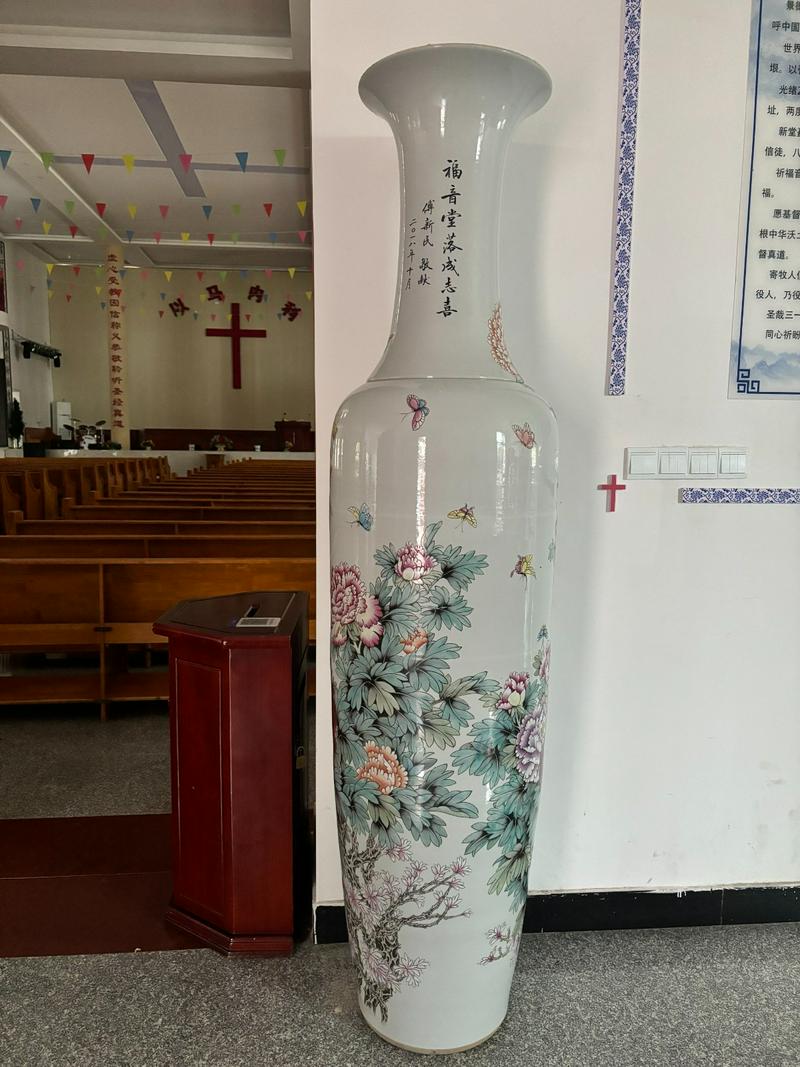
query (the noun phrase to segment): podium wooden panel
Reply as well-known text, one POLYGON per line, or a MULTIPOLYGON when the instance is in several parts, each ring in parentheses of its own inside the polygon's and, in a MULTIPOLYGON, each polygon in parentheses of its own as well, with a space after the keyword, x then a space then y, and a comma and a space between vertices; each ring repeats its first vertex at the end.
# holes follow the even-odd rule
POLYGON ((170 663, 170 722, 172 790, 173 896, 167 920, 225 954, 286 954, 292 951, 297 925, 305 918, 311 879, 306 821, 306 686, 308 635, 308 598, 306 593, 257 592, 181 602, 157 621, 153 631, 168 638, 170 663))

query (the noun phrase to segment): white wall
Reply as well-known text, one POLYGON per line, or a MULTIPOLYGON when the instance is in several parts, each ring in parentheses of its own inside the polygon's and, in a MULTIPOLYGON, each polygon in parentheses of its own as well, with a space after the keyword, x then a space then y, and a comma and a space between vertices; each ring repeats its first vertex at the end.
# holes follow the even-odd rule
MULTIPOLYGON (((50 343, 50 334, 45 263, 18 249, 14 242, 6 242, 6 261, 8 312, 7 323, 12 331, 28 339, 44 343, 50 343)), ((11 367, 12 389, 20 393, 20 403, 27 428, 50 426, 50 403, 53 398, 52 361, 33 354, 29 360, 23 359, 21 346, 11 340, 11 367)))
MULTIPOLYGON (((274 271, 269 279, 262 271, 250 270, 243 279, 238 270, 204 272, 201 280, 193 270, 174 270, 168 280, 161 269, 146 272, 129 270, 123 281, 128 351, 128 404, 131 428, 270 428, 286 411, 289 418, 308 420, 313 410, 313 303, 305 294, 314 288, 311 273, 274 271), (267 330, 267 339, 242 340, 242 390, 232 389, 230 339, 206 337, 205 328, 226 328, 231 301, 239 301, 242 327, 267 330), (303 309, 294 322, 277 316, 287 298, 303 309), (225 304, 207 301, 206 286, 217 284, 225 294, 225 304), (191 311, 175 318, 168 307, 180 294, 191 311), (258 285, 267 293, 266 303, 248 300, 249 288, 258 285)), ((82 268, 78 277, 67 267, 54 267, 51 277, 53 295, 50 305, 53 343, 63 350, 62 366, 53 373, 57 399, 71 400, 74 414, 86 421, 110 418, 106 314, 100 306, 105 294, 95 292, 102 280, 91 266, 82 268)))
MULTIPOLYGON (((726 400, 744 121, 750 0, 643 0, 643 39, 628 390, 624 398, 604 397, 617 106, 621 0, 566 6, 539 0, 463 0, 457 5, 436 0, 344 0, 336 5, 312 0, 312 115, 314 171, 317 429, 323 441, 339 402, 372 371, 387 338, 395 282, 398 200, 395 156, 388 129, 359 103, 356 88, 361 71, 386 53, 431 41, 474 41, 512 48, 540 60, 553 76, 554 94, 544 111, 523 126, 509 160, 501 260, 506 337, 519 370, 555 407, 561 426, 560 530, 554 608, 554 647, 547 766, 531 884, 532 891, 689 887, 800 882, 800 582, 798 509, 784 506, 690 506, 677 504, 677 483, 633 483, 610 515, 594 486, 613 471, 621 475, 624 446, 665 443, 746 444, 752 451, 752 486, 800 485, 800 406, 790 400, 726 400)), ((320 654, 317 722, 318 902, 341 900, 333 805, 327 664, 320 654)), ((327 589, 327 474, 319 463, 319 584, 327 589)), ((326 597, 319 597, 319 649, 327 647, 326 597)))

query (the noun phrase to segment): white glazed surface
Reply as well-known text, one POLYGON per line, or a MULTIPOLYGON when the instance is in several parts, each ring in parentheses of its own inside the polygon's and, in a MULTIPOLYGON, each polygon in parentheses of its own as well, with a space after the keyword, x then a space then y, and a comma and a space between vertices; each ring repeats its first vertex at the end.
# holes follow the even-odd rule
POLYGON ((344 402, 335 420, 331 452, 332 659, 337 803, 348 923, 363 1011, 371 1026, 389 1041, 420 1050, 443 1051, 467 1047, 488 1037, 505 1017, 527 890, 532 825, 540 788, 549 662, 549 616, 555 543, 557 433, 552 409, 520 381, 504 345, 497 287, 497 220, 502 166, 512 127, 549 95, 549 78, 536 64, 510 52, 469 46, 438 46, 400 54, 375 65, 362 80, 362 98, 391 122, 398 140, 404 201, 397 303, 390 341, 373 379, 344 402), (430 218, 431 285, 419 284, 423 217, 430 218), (455 236, 455 271, 445 270, 443 243, 455 236), (458 217, 447 217, 453 189, 458 217), (440 314, 450 294, 452 314, 440 314))

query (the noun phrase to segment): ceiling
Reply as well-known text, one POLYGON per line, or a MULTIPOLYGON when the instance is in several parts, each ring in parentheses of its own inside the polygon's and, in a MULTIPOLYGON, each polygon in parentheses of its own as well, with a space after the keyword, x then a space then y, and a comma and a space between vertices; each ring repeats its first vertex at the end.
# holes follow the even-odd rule
POLYGON ((133 8, 116 8, 102 0, 83 0, 55 6, 51 0, 3 0, 0 14, 0 152, 11 152, 0 178, 0 229, 10 255, 17 246, 50 263, 100 263, 107 243, 120 241, 130 266, 214 268, 250 267, 311 269, 311 213, 308 102, 308 0, 195 0, 188 5, 142 0, 133 8), (135 24, 160 26, 158 34, 139 30, 135 24))

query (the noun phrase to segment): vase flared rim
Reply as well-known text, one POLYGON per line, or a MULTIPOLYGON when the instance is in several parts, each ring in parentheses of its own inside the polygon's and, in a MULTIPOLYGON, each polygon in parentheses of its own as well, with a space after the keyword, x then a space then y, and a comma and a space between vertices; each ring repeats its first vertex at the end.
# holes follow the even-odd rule
POLYGON ((419 55, 449 52, 458 52, 490 54, 499 58, 515 61, 537 75, 540 80, 540 89, 546 88, 544 98, 540 100, 539 106, 543 105, 549 97, 552 90, 552 80, 546 69, 538 62, 525 54, 498 46, 466 42, 444 42, 442 43, 431 43, 397 51, 381 58, 372 64, 363 72, 358 85, 359 95, 366 106, 371 108, 370 98, 375 99, 374 90, 368 86, 376 75, 393 67, 397 62, 419 55))

